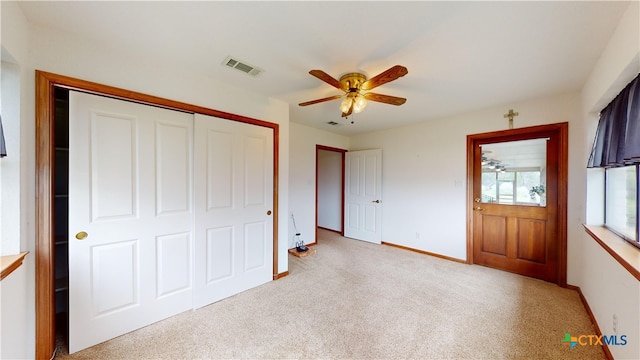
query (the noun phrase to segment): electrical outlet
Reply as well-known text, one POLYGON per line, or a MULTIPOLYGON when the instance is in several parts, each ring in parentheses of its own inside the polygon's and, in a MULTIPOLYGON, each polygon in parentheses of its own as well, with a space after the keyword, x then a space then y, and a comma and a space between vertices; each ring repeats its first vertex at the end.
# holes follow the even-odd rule
POLYGON ((616 314, 613 314, 613 331, 616 336, 618 332, 617 333, 618 323, 618 319, 616 314))

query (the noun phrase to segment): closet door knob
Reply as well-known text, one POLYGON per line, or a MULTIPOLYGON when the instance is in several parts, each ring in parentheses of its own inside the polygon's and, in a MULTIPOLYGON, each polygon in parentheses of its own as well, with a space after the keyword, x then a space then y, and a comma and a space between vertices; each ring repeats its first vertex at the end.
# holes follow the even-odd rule
POLYGON ((81 240, 87 239, 88 235, 86 232, 82 231, 80 232, 79 232, 75 235, 76 239, 81 240))
POLYGON ((272 212, 270 211, 272 210, 268 210, 267 213, 267 215, 271 215, 272 212))

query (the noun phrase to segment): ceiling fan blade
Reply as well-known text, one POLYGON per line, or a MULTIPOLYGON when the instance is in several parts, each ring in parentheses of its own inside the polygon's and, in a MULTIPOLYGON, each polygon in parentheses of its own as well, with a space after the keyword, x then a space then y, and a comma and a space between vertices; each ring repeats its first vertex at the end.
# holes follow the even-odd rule
POLYGON ((370 90, 381 85, 397 79, 407 74, 408 70, 403 66, 399 65, 395 65, 389 69, 370 79, 363 83, 361 90, 370 90))
POLYGON ((340 82, 325 72, 321 70, 312 70, 308 73, 315 77, 338 89, 345 91, 347 91, 346 90, 340 82))
POLYGON ((379 94, 373 93, 367 93, 363 96, 368 100, 375 101, 398 106, 403 104, 406 102, 406 98, 403 98, 386 95, 379 94))
POLYGON ((344 95, 335 95, 333 96, 314 100, 301 103, 299 103, 299 106, 306 106, 315 104, 332 100, 338 99, 342 97, 344 95))

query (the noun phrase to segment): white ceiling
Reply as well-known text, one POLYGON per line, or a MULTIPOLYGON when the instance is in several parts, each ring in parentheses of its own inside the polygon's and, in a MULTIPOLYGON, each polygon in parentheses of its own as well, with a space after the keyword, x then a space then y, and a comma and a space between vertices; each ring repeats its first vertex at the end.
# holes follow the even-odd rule
POLYGON ((152 2, 21 2, 20 6, 30 22, 63 30, 150 61, 161 61, 290 103, 290 121, 347 135, 378 130, 445 117, 488 107, 505 105, 505 112, 511 103, 538 97, 580 90, 599 57, 629 2, 484 2, 378 1, 270 2, 266 1, 152 2), (371 102, 363 112, 344 121, 338 108, 339 100, 303 107, 297 106, 301 102, 339 94, 338 90, 307 74, 310 69, 321 69, 338 79, 344 73, 358 71, 372 77, 396 64, 407 66, 409 73, 404 77, 375 89, 376 93, 408 98, 407 103, 399 107, 371 102), (261 76, 254 78, 220 65, 229 54, 266 71, 261 76), (326 125, 327 121, 337 121, 339 126, 326 125))

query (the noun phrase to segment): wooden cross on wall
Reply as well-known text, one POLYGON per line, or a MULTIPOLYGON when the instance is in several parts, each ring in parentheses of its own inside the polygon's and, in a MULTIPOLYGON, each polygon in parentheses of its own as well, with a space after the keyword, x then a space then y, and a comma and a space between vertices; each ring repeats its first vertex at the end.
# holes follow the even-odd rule
POLYGON ((508 113, 506 114, 504 114, 504 118, 508 118, 509 120, 509 129, 513 129, 513 123, 514 117, 519 115, 519 113, 518 112, 514 112, 513 109, 509 109, 508 113))

